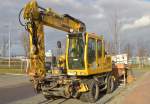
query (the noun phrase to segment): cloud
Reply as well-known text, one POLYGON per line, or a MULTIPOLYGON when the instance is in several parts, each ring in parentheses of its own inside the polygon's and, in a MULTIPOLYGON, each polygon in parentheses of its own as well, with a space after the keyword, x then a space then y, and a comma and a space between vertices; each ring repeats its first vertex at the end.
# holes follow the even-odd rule
POLYGON ((136 20, 132 23, 128 24, 126 24, 122 27, 122 31, 123 30, 131 29, 138 28, 150 25, 150 15, 145 15, 140 18, 136 20))
MULTIPOLYGON (((119 20, 123 21, 123 28, 131 31, 126 31, 124 32, 124 36, 128 36, 128 39, 137 36, 137 32, 136 28, 141 28, 139 27, 147 28, 143 26, 145 26, 149 25, 150 3, 143 0, 37 0, 38 4, 43 7, 45 8, 49 8, 50 7, 55 11, 60 14, 66 14, 66 13, 82 21, 86 24, 87 30, 89 32, 95 32, 98 34, 104 34, 106 40, 111 38, 111 36, 112 36, 110 32, 108 32, 110 28, 108 22, 112 21, 112 16, 115 10, 117 10, 119 16, 119 20), (130 34, 131 32, 132 30, 132 34, 130 34)), ((0 13, 1 11, 0 18, 1 18, 0 23, 1 23, 0 32, 3 36, 4 33, 7 34, 6 28, 2 28, 2 26, 9 23, 9 21, 13 23, 12 29, 13 27, 12 36, 17 38, 16 39, 12 39, 12 41, 16 41, 21 32, 21 28, 22 30, 24 28, 20 26, 18 22, 18 15, 19 11, 29 0, 0 0, 2 2, 0 5, 0 13), (19 31, 18 31, 17 27, 21 27, 19 31)), ((66 33, 64 32, 60 32, 60 31, 49 28, 44 30, 47 38, 46 37, 47 47, 51 47, 55 46, 56 42, 52 41, 59 39, 56 37, 63 38, 64 38, 66 33), (52 30, 54 31, 49 31, 52 30)), ((145 33, 150 33, 150 29, 147 29, 143 31, 140 29, 138 29, 138 35, 143 34, 143 36, 147 37, 147 40, 149 35, 145 35, 145 33)))

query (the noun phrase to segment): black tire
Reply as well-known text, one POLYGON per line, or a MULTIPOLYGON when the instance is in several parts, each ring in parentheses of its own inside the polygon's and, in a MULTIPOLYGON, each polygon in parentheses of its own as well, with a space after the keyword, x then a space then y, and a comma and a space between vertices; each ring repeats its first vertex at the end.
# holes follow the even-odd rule
POLYGON ((112 74, 110 74, 107 79, 107 87, 106 91, 107 89, 106 93, 112 93, 115 89, 116 85, 113 77, 112 74))
POLYGON ((89 79, 89 80, 84 81, 85 85, 86 83, 89 89, 89 91, 87 92, 81 93, 80 98, 80 100, 84 102, 88 102, 93 103, 97 101, 99 97, 99 87, 97 82, 93 79, 89 79))
POLYGON ((55 97, 53 96, 48 94, 48 95, 46 91, 41 92, 43 93, 44 98, 48 100, 53 100, 55 97), (46 93, 46 94, 45 93, 46 93))
POLYGON ((52 96, 48 95, 44 95, 44 98, 47 100, 55 100, 59 98, 62 98, 60 97, 52 96))
POLYGON ((52 100, 52 97, 47 95, 44 95, 44 98, 48 100, 52 100))

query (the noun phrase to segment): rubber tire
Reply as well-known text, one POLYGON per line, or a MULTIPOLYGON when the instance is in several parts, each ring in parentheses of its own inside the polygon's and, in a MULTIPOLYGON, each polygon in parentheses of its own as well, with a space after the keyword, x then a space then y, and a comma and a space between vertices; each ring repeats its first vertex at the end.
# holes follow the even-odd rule
POLYGON ((99 92, 100 92, 98 84, 94 79, 90 79, 88 80, 84 80, 83 83, 87 84, 89 89, 89 91, 87 92, 81 93, 80 98, 79 99, 84 102, 86 102, 93 103, 97 101, 99 97, 99 92), (94 85, 95 87, 95 92, 94 92, 93 91, 94 85), (94 94, 93 96, 93 92, 94 94))
POLYGON ((49 95, 44 95, 44 98, 48 100, 52 100, 52 97, 48 96, 49 95))
POLYGON ((115 90, 115 86, 116 86, 115 82, 111 74, 108 76, 107 82, 107 86, 106 93, 111 93, 115 90))

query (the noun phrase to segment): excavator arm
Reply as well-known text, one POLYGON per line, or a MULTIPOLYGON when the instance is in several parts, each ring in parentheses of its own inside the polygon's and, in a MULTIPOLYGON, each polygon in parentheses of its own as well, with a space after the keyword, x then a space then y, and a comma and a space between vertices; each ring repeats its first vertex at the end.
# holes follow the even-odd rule
POLYGON ((48 8, 46 9, 39 6, 38 5, 36 1, 37 0, 31 0, 26 6, 25 5, 24 12, 23 16, 25 20, 29 21, 29 20, 41 22, 43 26, 44 25, 51 27, 67 32, 80 32, 78 31, 82 32, 86 30, 85 25, 84 23, 77 19, 67 14, 61 15, 57 13, 50 8, 48 8))
POLYGON ((45 55, 44 36, 44 32, 43 27, 44 25, 47 26, 70 33, 71 32, 84 32, 86 29, 85 24, 79 20, 72 17, 66 14, 64 15, 60 15, 55 12, 50 8, 46 9, 39 6, 38 5, 36 1, 37 0, 31 0, 30 2, 25 5, 25 6, 21 11, 19 16, 19 20, 21 24, 22 25, 26 27, 24 28, 28 31, 30 38, 30 53, 29 57, 30 61, 30 66, 28 70, 28 73, 34 83, 37 83, 37 81, 40 81, 44 79, 46 74, 45 69, 45 55), (25 24, 22 23, 20 19, 20 17, 23 12, 23 16, 25 23, 25 24))

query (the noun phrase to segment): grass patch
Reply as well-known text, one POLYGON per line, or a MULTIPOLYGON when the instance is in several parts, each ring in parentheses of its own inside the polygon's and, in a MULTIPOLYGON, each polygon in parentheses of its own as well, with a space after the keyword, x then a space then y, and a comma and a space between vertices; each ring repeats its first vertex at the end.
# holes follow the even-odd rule
POLYGON ((145 67, 141 68, 137 67, 138 68, 131 68, 132 70, 143 71, 150 71, 150 67, 145 67))
POLYGON ((20 74, 24 74, 25 72, 25 70, 17 69, 0 69, 0 74, 11 73, 20 74))

